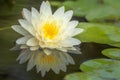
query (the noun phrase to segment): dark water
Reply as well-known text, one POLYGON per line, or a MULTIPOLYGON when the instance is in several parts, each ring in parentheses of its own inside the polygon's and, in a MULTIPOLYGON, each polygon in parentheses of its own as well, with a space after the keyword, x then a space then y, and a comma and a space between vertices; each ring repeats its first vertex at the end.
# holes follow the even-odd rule
MULTIPOLYGON (((15 0, 17 1, 11 0, 0 0, 0 28, 8 27, 8 29, 2 30, 0 30, 0 80, 61 80, 65 77, 64 76, 71 73, 80 71, 79 68, 80 64, 85 61, 91 59, 105 57, 103 56, 102 56, 100 52, 104 49, 109 47, 111 46, 97 44, 95 43, 82 43, 80 47, 81 47, 82 54, 78 55, 72 54, 71 55, 74 59, 77 62, 75 63, 77 64, 68 66, 67 71, 68 72, 60 72, 60 74, 56 74, 51 71, 47 73, 45 77, 43 78, 42 79, 41 74, 37 74, 35 68, 28 72, 26 70, 26 63, 21 65, 16 62, 16 59, 19 54, 19 52, 15 51, 9 51, 9 49, 13 47, 15 43, 15 40, 20 37, 20 35, 13 31, 10 27, 11 25, 18 24, 17 20, 20 18, 22 18, 21 15, 22 8, 25 7, 29 9, 30 9, 31 5, 32 6, 38 9, 39 9, 39 6, 42 0, 15 0)), ((82 20, 81 18, 80 20, 82 20)), ((84 19, 83 20, 84 22, 84 19)))

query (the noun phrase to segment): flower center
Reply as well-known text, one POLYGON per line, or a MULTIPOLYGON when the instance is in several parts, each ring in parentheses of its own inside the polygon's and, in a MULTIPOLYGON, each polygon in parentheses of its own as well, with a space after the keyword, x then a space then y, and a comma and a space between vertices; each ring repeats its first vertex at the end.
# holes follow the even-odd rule
POLYGON ((43 29, 44 33, 44 37, 48 39, 53 39, 58 35, 59 31, 59 29, 55 22, 50 22, 52 23, 49 22, 45 24, 44 23, 43 29))

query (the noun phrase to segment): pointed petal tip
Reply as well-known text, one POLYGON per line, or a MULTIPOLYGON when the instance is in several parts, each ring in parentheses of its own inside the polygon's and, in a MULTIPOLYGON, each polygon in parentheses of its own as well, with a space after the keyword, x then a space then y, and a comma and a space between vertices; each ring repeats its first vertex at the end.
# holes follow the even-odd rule
POLYGON ((69 15, 73 15, 73 10, 70 10, 65 13, 68 13, 69 15))
POLYGON ((14 29, 14 25, 12 25, 11 28, 14 29))
POLYGON ((27 67, 26 71, 30 71, 32 69, 27 67))
POLYGON ((31 11, 33 10, 37 10, 33 7, 31 7, 31 11))
POLYGON ((12 25, 11 28, 15 31, 16 31, 16 27, 20 26, 18 25, 12 25))
POLYGON ((29 9, 23 8, 22 10, 23 12, 29 9))
POLYGON ((23 20, 24 19, 18 19, 18 21, 20 24, 23 20))
POLYGON ((85 30, 81 28, 80 27, 81 31, 82 32, 85 30))
POLYGON ((16 61, 19 61, 19 58, 17 58, 16 61))
POLYGON ((45 3, 50 5, 50 2, 47 0, 45 3))

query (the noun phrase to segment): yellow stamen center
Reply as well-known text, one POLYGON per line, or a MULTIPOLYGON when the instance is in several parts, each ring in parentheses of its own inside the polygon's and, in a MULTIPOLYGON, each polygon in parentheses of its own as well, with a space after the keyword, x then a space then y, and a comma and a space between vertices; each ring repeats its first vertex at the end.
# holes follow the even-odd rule
POLYGON ((49 39, 53 39, 58 35, 59 31, 59 29, 55 22, 50 22, 52 23, 49 22, 47 23, 43 26, 44 36, 45 38, 49 39))

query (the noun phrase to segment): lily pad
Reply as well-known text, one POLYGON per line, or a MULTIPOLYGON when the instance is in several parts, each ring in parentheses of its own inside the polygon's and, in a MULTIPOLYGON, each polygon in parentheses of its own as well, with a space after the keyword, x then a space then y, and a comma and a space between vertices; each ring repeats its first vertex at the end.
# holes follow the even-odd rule
POLYGON ((88 12, 94 9, 95 9, 101 5, 99 2, 99 0, 89 0, 91 1, 87 0, 83 0, 69 1, 70 0, 66 1, 63 3, 59 3, 61 2, 55 1, 54 1, 50 3, 54 6, 62 6, 64 5, 66 9, 71 10, 69 9, 73 10, 75 16, 83 17, 84 16, 88 13, 90 13, 88 12), (58 5, 56 5, 56 4, 57 4, 58 5))
POLYGON ((85 62, 80 66, 82 67, 80 67, 83 72, 74 73, 66 76, 65 79, 68 80, 120 80, 120 75, 119 77, 120 71, 120 66, 119 68, 120 64, 120 61, 116 60, 108 59, 92 59, 94 60, 90 60, 85 62))
POLYGON ((120 60, 120 49, 114 48, 108 48, 110 49, 106 49, 102 51, 103 55, 107 56, 111 58, 120 60))
POLYGON ((83 42, 93 42, 97 43, 106 44, 118 47, 120 47, 120 27, 115 26, 111 25, 104 24, 92 23, 81 23, 77 26, 80 28, 84 29, 83 33, 80 34, 75 37, 79 39, 83 42))
MULTIPOLYGON (((97 22, 104 22, 106 20, 110 20, 108 21, 112 20, 110 21, 114 20, 115 21, 116 20, 117 22, 120 18, 120 10, 112 7, 110 6, 105 5, 89 12, 86 16, 86 17, 88 21, 97 22)), ((110 0, 110 1, 111 1, 112 0, 110 0)))
POLYGON ((120 6, 120 0, 104 0, 104 2, 105 4, 110 5, 115 8, 118 8, 119 10, 120 6))

